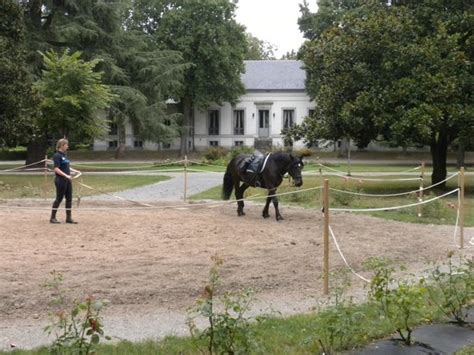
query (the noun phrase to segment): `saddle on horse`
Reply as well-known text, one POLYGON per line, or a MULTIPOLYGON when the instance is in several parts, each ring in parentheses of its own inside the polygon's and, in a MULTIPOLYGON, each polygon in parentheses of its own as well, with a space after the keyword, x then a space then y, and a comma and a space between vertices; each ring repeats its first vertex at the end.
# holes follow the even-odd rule
POLYGON ((255 151, 252 155, 243 160, 239 168, 244 182, 251 186, 256 187, 261 187, 262 185, 261 176, 264 166, 266 160, 265 158, 269 155, 264 155, 258 151, 255 151))

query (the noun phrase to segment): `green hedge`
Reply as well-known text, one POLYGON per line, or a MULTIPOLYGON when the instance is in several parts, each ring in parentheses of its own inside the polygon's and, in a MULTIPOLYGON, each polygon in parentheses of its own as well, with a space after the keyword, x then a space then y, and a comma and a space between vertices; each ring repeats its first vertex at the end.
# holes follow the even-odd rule
POLYGON ((27 150, 0 150, 0 160, 26 160, 26 155, 27 157, 26 151, 27 150))

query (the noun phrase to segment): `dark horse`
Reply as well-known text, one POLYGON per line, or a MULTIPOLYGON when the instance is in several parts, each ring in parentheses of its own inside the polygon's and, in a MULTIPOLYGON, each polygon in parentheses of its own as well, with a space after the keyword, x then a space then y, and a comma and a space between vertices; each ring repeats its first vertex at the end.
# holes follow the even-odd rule
MULTIPOLYGON (((282 183, 283 177, 287 172, 293 178, 295 186, 300 187, 303 183, 301 171, 304 165, 301 158, 293 156, 292 154, 279 152, 270 154, 264 167, 259 176, 259 187, 264 188, 268 190, 268 196, 262 214, 264 218, 269 218, 269 206, 271 201, 273 201, 277 221, 283 220, 278 208, 278 200, 275 194, 279 185, 282 183)), ((225 201, 229 199, 234 188, 235 190, 235 195, 238 202, 237 212, 239 217, 245 215, 243 197, 245 190, 250 186, 255 186, 255 179, 250 179, 244 169, 242 168, 249 155, 240 154, 229 162, 224 176, 222 196, 225 201)))

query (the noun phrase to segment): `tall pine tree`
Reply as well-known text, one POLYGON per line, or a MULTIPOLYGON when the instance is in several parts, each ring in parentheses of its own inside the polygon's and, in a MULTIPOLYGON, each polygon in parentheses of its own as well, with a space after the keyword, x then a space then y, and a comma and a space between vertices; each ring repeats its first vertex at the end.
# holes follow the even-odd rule
POLYGON ((158 142, 169 139, 178 134, 174 127, 165 123, 176 121, 176 116, 167 114, 165 101, 180 83, 183 71, 182 58, 178 52, 158 50, 156 45, 142 32, 126 26, 126 21, 135 10, 133 2, 111 2, 96 0, 55 1, 41 0, 31 0, 23 2, 28 31, 29 57, 32 72, 39 76, 40 70, 38 49, 44 52, 49 49, 62 50, 66 48, 81 51, 83 58, 87 60, 100 59, 96 69, 104 73, 103 82, 111 86, 116 98, 111 104, 107 117, 119 124, 121 145, 125 144, 124 124, 130 122, 137 132, 141 132, 142 138, 158 142))
POLYGON ((229 0, 172 0, 168 1, 152 0, 138 0, 136 4, 138 17, 132 23, 144 32, 152 35, 156 44, 167 50, 178 51, 182 54, 185 63, 189 65, 185 72, 181 87, 176 93, 176 98, 180 100, 181 108, 183 114, 181 142, 181 154, 189 152, 190 138, 192 131, 192 108, 205 109, 212 103, 235 102, 245 91, 239 75, 244 71, 243 59, 248 51, 244 27, 238 24, 235 19, 236 3, 229 0))
POLYGON ((32 81, 28 73, 26 65, 23 45, 24 43, 24 32, 23 15, 22 10, 15 0, 1 0, 0 3, 0 148, 27 142, 30 137, 35 134, 34 119, 37 112, 35 107, 38 103, 37 97, 32 89, 32 81))

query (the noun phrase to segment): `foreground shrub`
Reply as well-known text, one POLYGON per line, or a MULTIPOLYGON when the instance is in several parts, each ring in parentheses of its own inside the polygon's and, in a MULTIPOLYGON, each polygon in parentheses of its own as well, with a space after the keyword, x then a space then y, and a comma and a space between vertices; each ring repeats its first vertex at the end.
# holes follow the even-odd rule
POLYGON ((449 253, 448 264, 437 265, 430 273, 430 278, 433 282, 433 287, 428 288, 429 292, 430 300, 434 303, 443 314, 452 319, 460 325, 465 324, 468 315, 467 311, 467 307, 474 299, 474 261, 461 258, 457 264, 453 262, 453 253, 449 253))
POLYGON ((321 354, 334 354, 338 350, 343 349, 347 349, 356 342, 364 332, 360 325, 366 317, 364 313, 358 310, 357 306, 353 302, 352 298, 347 298, 345 294, 351 285, 349 275, 346 271, 341 271, 332 274, 331 279, 335 282, 332 286, 331 293, 329 300, 318 313, 312 331, 315 333, 307 340, 312 340, 314 346, 321 354))
POLYGON ((249 290, 238 293, 226 293, 223 297, 219 299, 216 294, 219 284, 219 269, 222 264, 222 260, 217 257, 213 257, 214 264, 210 271, 209 278, 209 283, 205 288, 202 297, 198 300, 196 308, 191 310, 188 324, 192 338, 196 340, 196 346, 199 347, 199 340, 204 340, 207 345, 207 352, 210 354, 244 354, 249 353, 252 348, 256 347, 253 331, 250 324, 250 319, 246 318, 245 313, 249 310, 253 297, 253 292, 249 290), (202 316, 207 319, 208 325, 204 330, 199 331, 195 323, 195 317, 202 316), (216 306, 219 302, 223 309, 219 311, 216 306))
POLYGON ((107 301, 96 300, 92 295, 87 297, 81 302, 73 302, 72 307, 67 307, 66 295, 67 291, 62 287, 63 277, 61 273, 52 271, 51 275, 51 280, 46 283, 45 287, 53 291, 53 299, 51 304, 56 310, 49 313, 52 321, 44 330, 49 335, 54 334, 55 338, 54 342, 49 348, 49 352, 56 355, 69 354, 85 355, 94 353, 97 346, 102 338, 109 340, 110 338, 104 334, 102 319, 100 315, 107 301))
POLYGON ((204 156, 207 161, 212 161, 212 162, 225 158, 227 154, 227 150, 220 146, 216 146, 218 147, 210 147, 205 151, 204 156))
POLYGON ((418 324, 425 314, 427 309, 426 303, 427 299, 427 290, 424 279, 417 282, 412 282, 404 280, 396 281, 392 276, 395 270, 386 260, 379 258, 371 258, 365 263, 369 268, 375 272, 370 284, 369 295, 369 299, 378 303, 380 312, 388 319, 403 341, 407 345, 412 345, 412 332, 414 327, 418 324))

